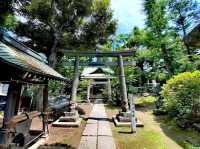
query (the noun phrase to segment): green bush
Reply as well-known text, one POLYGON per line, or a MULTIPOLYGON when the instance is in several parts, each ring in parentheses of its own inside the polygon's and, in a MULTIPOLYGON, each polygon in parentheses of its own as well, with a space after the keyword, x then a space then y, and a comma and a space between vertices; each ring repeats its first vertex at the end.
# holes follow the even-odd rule
POLYGON ((169 80, 167 82, 162 88, 161 95, 164 99, 164 107, 168 112, 170 115, 180 119, 199 120, 200 114, 200 71, 195 71, 193 72, 186 72, 175 76, 169 80))
POLYGON ((146 97, 139 97, 135 99, 135 105, 139 107, 143 107, 151 105, 154 105, 156 101, 156 98, 153 96, 148 96, 146 97))

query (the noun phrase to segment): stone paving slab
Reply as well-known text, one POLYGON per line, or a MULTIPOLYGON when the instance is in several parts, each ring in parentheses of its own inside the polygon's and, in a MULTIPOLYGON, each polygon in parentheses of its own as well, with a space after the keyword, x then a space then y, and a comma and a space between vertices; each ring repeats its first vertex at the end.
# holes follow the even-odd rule
POLYGON ((97 124, 98 121, 93 119, 88 119, 87 122, 87 124, 97 124))
POLYGON ((89 136, 82 136, 80 144, 79 149, 96 149, 97 145, 97 137, 89 136))
POLYGON ((106 115, 104 104, 101 104, 97 103, 99 104, 94 104, 94 105, 88 120, 84 131, 83 132, 81 140, 79 147, 79 149, 116 149, 115 143, 113 138, 111 128, 108 120, 107 113, 106 115))
POLYGON ((112 137, 112 131, 111 131, 109 122, 102 121, 104 122, 100 121, 99 123, 98 132, 98 136, 108 136, 112 137))
POLYGON ((116 148, 113 137, 109 136, 98 136, 98 144, 97 148, 100 149, 116 149, 116 148))
POLYGON ((85 136, 97 136, 97 123, 95 124, 87 124, 85 128, 85 130, 84 130, 82 135, 85 136))

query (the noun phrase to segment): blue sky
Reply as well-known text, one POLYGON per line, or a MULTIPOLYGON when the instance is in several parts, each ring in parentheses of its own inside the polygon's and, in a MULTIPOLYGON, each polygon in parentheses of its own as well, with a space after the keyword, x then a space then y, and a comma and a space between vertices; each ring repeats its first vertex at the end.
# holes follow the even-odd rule
POLYGON ((135 26, 143 27, 144 25, 145 19, 145 15, 143 11, 143 6, 142 6, 143 1, 141 0, 111 0, 111 9, 112 9, 114 14, 114 18, 118 20, 118 26, 117 33, 129 33, 133 28, 135 26))

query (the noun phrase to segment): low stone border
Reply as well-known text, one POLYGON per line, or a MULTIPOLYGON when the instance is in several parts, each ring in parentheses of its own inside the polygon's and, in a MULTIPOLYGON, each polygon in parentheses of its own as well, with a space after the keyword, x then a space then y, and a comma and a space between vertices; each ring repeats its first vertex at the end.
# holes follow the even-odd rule
POLYGON ((52 123, 52 126, 55 127, 79 127, 81 124, 82 118, 80 118, 75 122, 59 122, 59 119, 52 123))
MULTIPOLYGON (((119 122, 115 116, 113 116, 113 120, 116 127, 124 127, 131 126, 131 122, 119 122)), ((144 124, 139 120, 137 120, 136 127, 144 127, 144 124)))

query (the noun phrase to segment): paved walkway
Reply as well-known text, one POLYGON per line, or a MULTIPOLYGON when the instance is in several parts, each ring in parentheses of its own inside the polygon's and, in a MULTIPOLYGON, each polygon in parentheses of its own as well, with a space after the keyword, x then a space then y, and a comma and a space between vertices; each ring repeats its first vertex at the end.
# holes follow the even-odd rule
POLYGON ((88 120, 84 131, 82 135, 81 141, 79 147, 79 149, 116 149, 115 142, 114 144, 114 139, 112 136, 112 132, 110 126, 105 110, 104 104, 101 103, 97 104, 94 104, 93 109, 88 120))

